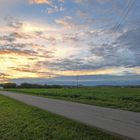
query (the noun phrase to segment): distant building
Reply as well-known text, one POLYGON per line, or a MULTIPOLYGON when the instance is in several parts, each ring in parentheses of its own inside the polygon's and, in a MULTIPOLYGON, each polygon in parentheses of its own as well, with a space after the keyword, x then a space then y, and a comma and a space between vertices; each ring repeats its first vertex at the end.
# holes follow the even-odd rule
POLYGON ((0 85, 0 90, 3 89, 2 85, 1 87, 0 85))

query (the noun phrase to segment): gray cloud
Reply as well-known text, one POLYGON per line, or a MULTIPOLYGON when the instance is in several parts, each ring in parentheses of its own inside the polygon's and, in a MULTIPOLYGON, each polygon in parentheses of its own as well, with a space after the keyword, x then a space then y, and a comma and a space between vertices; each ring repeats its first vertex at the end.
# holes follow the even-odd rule
POLYGON ((19 54, 24 55, 30 57, 38 57, 51 58, 52 56, 52 52, 50 51, 45 50, 43 49, 44 50, 39 49, 39 50, 37 48, 37 50, 33 48, 33 46, 37 46, 36 45, 41 47, 40 45, 31 43, 8 43, 4 45, 0 45, 0 53, 4 53, 7 54, 5 53, 10 54, 8 53, 19 54), (41 53, 40 55, 38 51, 42 51, 42 55, 41 53))
POLYGON ((15 32, 17 31, 13 32, 12 32, 6 35, 0 36, 0 40, 5 41, 6 41, 6 43, 14 42, 18 39, 28 39, 33 37, 30 35, 25 34, 20 32, 15 32))
POLYGON ((78 66, 83 65, 82 60, 83 59, 71 59, 68 58, 64 59, 58 59, 53 62, 45 62, 43 63, 51 69, 62 70, 75 70, 79 67, 77 66, 80 65, 78 66))
POLYGON ((139 48, 140 41, 139 36, 140 38, 140 27, 135 28, 137 29, 131 29, 124 33, 116 39, 116 41, 110 44, 107 44, 97 45, 93 47, 92 44, 93 43, 89 44, 92 47, 90 51, 92 54, 93 55, 102 57, 102 62, 99 64, 102 66, 118 66, 131 67, 140 66, 140 46, 139 48))
POLYGON ((8 16, 10 17, 5 17, 5 19, 7 23, 8 26, 13 28, 18 29, 22 27, 23 26, 23 22, 18 19, 19 18, 12 17, 8 16))
POLYGON ((0 36, 0 39, 1 41, 12 42, 16 41, 16 38, 10 35, 3 35, 5 36, 0 36))

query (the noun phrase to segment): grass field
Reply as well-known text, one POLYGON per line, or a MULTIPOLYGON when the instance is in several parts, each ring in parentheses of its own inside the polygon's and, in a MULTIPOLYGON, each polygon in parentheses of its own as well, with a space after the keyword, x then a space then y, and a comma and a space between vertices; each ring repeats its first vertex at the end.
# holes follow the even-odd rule
POLYGON ((123 139, 116 136, 111 135, 95 128, 92 128, 84 125, 77 122, 66 119, 62 117, 39 109, 34 107, 29 106, 19 102, 6 97, 0 95, 0 140, 119 140, 123 139))
POLYGON ((116 87, 100 87, 84 88, 80 87, 82 88, 71 88, 45 89, 42 88, 38 89, 9 89, 7 90, 13 91, 25 93, 35 95, 52 98, 60 99, 77 102, 94 105, 101 106, 109 107, 113 108, 117 108, 127 110, 133 111, 140 112, 140 88, 116 87))

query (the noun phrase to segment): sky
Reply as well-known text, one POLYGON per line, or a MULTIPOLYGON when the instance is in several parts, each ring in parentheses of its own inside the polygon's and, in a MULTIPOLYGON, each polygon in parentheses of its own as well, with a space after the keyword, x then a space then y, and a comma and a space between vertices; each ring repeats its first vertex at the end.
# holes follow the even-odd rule
POLYGON ((76 84, 76 80, 78 79, 79 83, 88 85, 107 84, 140 84, 140 8, 140 0, 0 0, 0 83, 7 82, 14 82, 19 83, 24 82, 28 82, 45 84, 50 82, 50 84, 76 84))

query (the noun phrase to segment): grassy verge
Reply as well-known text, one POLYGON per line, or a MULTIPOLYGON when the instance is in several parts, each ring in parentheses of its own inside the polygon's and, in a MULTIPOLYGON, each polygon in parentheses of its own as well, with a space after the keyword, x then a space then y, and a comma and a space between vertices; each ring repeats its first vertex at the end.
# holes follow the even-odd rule
POLYGON ((91 88, 68 88, 50 89, 43 89, 39 88, 35 89, 9 89, 7 90, 13 91, 20 92, 28 94, 36 95, 46 97, 60 99, 77 102, 94 105, 101 106, 109 107, 113 108, 117 108, 127 110, 133 111, 140 112, 140 88, 134 88, 122 87, 124 88, 118 87, 95 87, 91 88))
POLYGON ((66 119, 60 116, 55 115, 51 113, 44 111, 34 107, 32 107, 6 97, 0 95, 0 140, 121 140, 122 138, 108 134, 97 129, 86 126, 77 122, 66 119))

